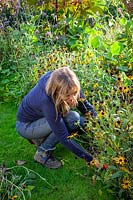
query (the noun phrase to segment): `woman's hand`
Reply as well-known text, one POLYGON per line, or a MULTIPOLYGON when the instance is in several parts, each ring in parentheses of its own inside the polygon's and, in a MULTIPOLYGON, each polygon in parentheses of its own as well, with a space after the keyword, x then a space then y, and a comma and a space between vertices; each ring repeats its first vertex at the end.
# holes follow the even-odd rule
POLYGON ((96 163, 95 164, 96 168, 100 168, 100 164, 98 160, 96 158, 95 161, 96 163))
POLYGON ((100 164, 98 160, 96 159, 92 159, 94 160, 90 161, 89 165, 90 163, 90 166, 95 166, 96 168, 100 168, 100 164))

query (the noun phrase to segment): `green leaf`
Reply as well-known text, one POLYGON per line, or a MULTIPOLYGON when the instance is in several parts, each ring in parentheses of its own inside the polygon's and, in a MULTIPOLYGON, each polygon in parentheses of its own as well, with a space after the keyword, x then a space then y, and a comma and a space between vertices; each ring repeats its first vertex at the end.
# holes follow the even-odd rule
POLYGON ((119 190, 118 194, 120 198, 122 196, 123 190, 121 190, 123 189, 119 190))
POLYGON ((94 48, 98 48, 100 46, 102 38, 99 36, 95 36, 93 37, 94 36, 90 37, 89 41, 90 45, 94 48))
POLYGON ((110 165, 109 168, 111 170, 116 170, 118 168, 116 166, 110 165))
POLYGON ((35 187, 36 186, 29 185, 24 189, 30 191, 34 189, 35 187))
POLYGON ((77 42, 77 40, 75 39, 70 39, 69 41, 69 45, 72 47, 76 46, 77 42))
POLYGON ((0 82, 5 84, 10 82, 10 80, 9 79, 5 79, 0 82))
POLYGON ((106 147, 108 155, 110 155, 114 156, 115 155, 115 151, 109 146, 106 147))
POLYGON ((111 45, 110 50, 113 56, 114 55, 119 55, 120 51, 121 51, 121 47, 119 42, 115 42, 111 45))
POLYGON ((37 42, 38 40, 36 36, 34 35, 31 37, 32 41, 33 42, 37 42))
POLYGON ((100 188, 98 192, 99 196, 102 196, 102 190, 100 188))
POLYGON ((118 66, 117 69, 123 72, 128 72, 129 69, 128 66, 118 66))
POLYGON ((122 176, 123 174, 123 172, 121 171, 119 171, 115 173, 111 176, 111 179, 114 179, 122 176))
POLYGON ((120 20, 120 24, 124 26, 127 24, 127 19, 125 18, 121 18, 120 20))

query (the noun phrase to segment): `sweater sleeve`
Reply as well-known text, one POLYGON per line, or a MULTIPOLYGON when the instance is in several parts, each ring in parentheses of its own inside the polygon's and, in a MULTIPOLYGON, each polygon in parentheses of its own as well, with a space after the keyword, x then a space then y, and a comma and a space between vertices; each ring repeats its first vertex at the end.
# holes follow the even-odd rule
POLYGON ((94 108, 88 101, 85 97, 81 89, 80 94, 80 98, 78 102, 78 106, 77 107, 79 111, 83 114, 88 113, 86 112, 90 112, 92 116, 92 117, 96 117, 97 114, 95 109, 94 108))
POLYGON ((46 102, 45 102, 42 109, 43 109, 44 116, 45 116, 52 130, 55 134, 57 138, 60 142, 61 143, 68 149, 72 152, 79 157, 84 159, 88 162, 89 162, 94 159, 93 158, 91 155, 89 155, 87 151, 77 143, 73 140, 68 137, 69 135, 68 131, 62 117, 60 116, 56 117, 56 113, 54 104, 52 102, 48 101, 46 102))

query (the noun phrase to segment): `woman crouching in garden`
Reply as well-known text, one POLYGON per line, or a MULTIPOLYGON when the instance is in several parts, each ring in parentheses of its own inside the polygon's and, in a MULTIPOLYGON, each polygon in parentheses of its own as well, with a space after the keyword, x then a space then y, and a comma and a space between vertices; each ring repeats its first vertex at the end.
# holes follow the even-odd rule
MULTIPOLYGON (((49 168, 57 168, 61 166, 61 162, 57 160, 53 157, 52 152, 56 149, 56 145, 60 142, 65 147, 79 157, 84 159, 88 164, 94 159, 86 150, 73 140, 70 136, 72 132, 79 131, 80 133, 80 127, 84 128, 85 117, 80 116, 78 112, 71 110, 76 107, 82 114, 91 113, 93 118, 96 116, 96 112, 93 107, 85 98, 80 87, 79 81, 75 73, 68 67, 63 67, 52 71, 50 71, 43 75, 35 86, 29 92, 24 98, 18 109, 17 116, 16 128, 19 134, 23 137, 37 144, 37 150, 34 156, 34 160, 49 168), (82 99, 82 101, 79 100, 82 99)), ((99 163, 96 159, 96 167, 99 167, 99 163)))

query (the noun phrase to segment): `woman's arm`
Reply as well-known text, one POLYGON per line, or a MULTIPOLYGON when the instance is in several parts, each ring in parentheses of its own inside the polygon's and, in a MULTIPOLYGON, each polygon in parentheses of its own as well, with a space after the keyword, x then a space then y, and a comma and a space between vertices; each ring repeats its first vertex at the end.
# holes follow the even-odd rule
POLYGON ((80 91, 80 98, 78 102, 78 106, 77 107, 79 111, 83 114, 85 114, 89 112, 91 113, 92 117, 96 117, 97 113, 93 106, 90 104, 84 95, 81 89, 80 91))
POLYGON ((58 140, 68 149, 76 155, 81 158, 83 158, 89 163, 93 158, 86 150, 77 143, 74 140, 70 139, 69 134, 63 119, 61 116, 56 117, 56 113, 54 104, 52 102, 48 101, 47 100, 44 104, 42 109, 43 109, 44 116, 45 116, 52 130, 55 134, 58 140))

